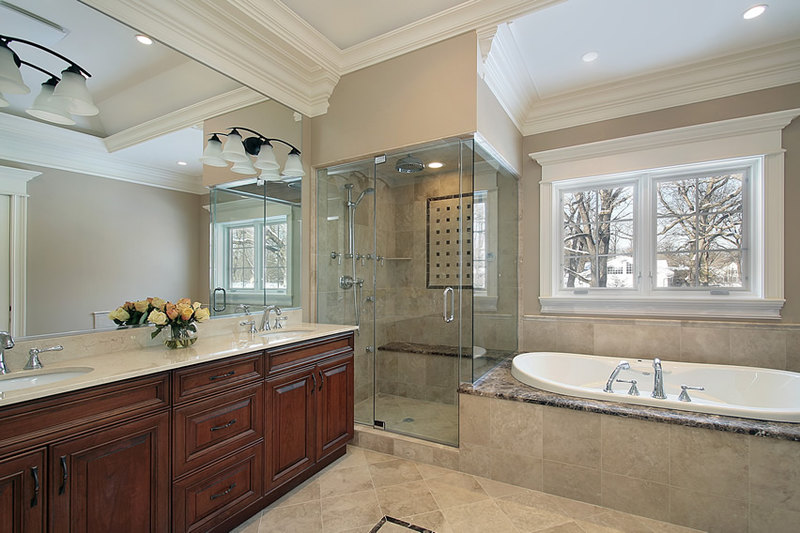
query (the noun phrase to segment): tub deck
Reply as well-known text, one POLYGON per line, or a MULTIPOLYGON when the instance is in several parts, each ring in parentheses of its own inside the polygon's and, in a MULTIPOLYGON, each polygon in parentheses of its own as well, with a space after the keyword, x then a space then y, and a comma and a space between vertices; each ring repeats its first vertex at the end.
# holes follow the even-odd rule
POLYGON ((512 376, 511 371, 512 359, 506 359, 473 384, 462 384, 459 388, 459 393, 567 408, 575 410, 702 428, 795 441, 800 441, 800 423, 777 422, 748 419, 718 415, 668 409, 632 404, 573 397, 541 390, 522 383, 512 376))

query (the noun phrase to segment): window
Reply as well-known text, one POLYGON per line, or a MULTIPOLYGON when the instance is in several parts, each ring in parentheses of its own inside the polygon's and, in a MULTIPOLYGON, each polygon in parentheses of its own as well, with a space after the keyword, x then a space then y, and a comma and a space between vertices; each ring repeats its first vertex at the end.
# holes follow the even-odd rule
POLYGON ((289 294, 290 249, 289 218, 285 215, 260 220, 221 224, 225 237, 225 262, 223 266, 228 289, 233 292, 266 290, 269 294, 289 294), (257 247, 255 243, 264 243, 257 247))
POLYGON ((779 318, 783 303, 784 165, 781 130, 797 116, 797 109, 667 130, 528 154, 543 167, 539 198, 539 299, 544 313, 752 318, 779 318))
POLYGON ((473 254, 473 288, 476 293, 486 294, 487 290, 488 265, 487 261, 489 253, 487 239, 487 191, 475 191, 473 197, 472 222, 473 254))

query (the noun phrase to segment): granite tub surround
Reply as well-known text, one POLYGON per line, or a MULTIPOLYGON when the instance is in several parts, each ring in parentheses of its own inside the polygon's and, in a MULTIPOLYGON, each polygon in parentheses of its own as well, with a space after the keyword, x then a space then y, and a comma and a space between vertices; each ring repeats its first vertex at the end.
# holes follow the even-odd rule
POLYGON ((672 410, 640 405, 567 396, 535 388, 524 384, 515 379, 511 373, 511 359, 504 361, 474 384, 461 384, 459 392, 466 394, 532 403, 594 413, 612 415, 641 420, 672 424, 795 441, 800 441, 800 424, 747 419, 702 413, 672 410))
POLYGON ((160 334, 154 339, 150 339, 151 327, 123 329, 63 336, 45 336, 18 340, 14 349, 6 350, 6 360, 11 371, 6 378, 21 377, 38 371, 22 371, 27 360, 28 350, 34 347, 45 348, 60 344, 64 347, 62 351, 43 353, 39 356, 44 366, 44 373, 79 367, 90 367, 91 371, 77 377, 45 385, 16 390, 5 391, 0 394, 0 407, 62 393, 147 375, 273 347, 355 330, 355 326, 302 323, 301 311, 288 311, 289 318, 281 331, 288 335, 266 335, 249 333, 248 328, 239 325, 243 317, 213 319, 198 325, 198 341, 189 348, 174 350, 166 349, 160 334))
POLYGON ((636 319, 526 315, 522 319, 519 350, 523 352, 549 351, 650 359, 658 357, 666 361, 674 361, 751 366, 800 372, 800 324, 756 323, 721 321, 696 321, 657 319, 636 319))
POLYGON ((730 533, 795 532, 800 514, 800 424, 769 423, 637 407, 625 404, 576 399, 536 390, 513 380, 507 363, 501 365, 474 386, 462 386, 460 397, 460 470, 544 492, 702 530, 730 533))

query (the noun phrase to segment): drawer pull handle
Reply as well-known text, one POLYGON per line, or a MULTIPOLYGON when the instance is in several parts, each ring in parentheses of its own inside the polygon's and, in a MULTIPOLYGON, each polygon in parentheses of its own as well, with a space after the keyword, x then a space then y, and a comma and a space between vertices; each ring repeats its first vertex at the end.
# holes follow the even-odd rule
POLYGON ((59 460, 62 472, 62 482, 59 488, 58 494, 62 495, 65 493, 68 476, 68 470, 66 460, 66 456, 61 456, 59 460))
POLYGON ((209 380, 215 380, 224 378, 229 377, 235 375, 235 371, 232 370, 228 372, 223 374, 212 376, 209 377, 209 380))
POLYGON ((30 506, 31 508, 38 506, 38 501, 40 489, 40 482, 39 477, 38 466, 31 467, 31 473, 33 478, 34 486, 34 491, 30 506))
POLYGON ((215 426, 210 428, 211 431, 216 431, 228 428, 235 424, 237 421, 237 419, 232 419, 227 423, 219 426, 215 426))
POLYGON ((314 392, 317 388, 317 384, 316 373, 314 372, 312 372, 313 386, 311 391, 313 395, 314 392))
POLYGON ((210 500, 213 500, 226 495, 230 493, 236 486, 236 483, 232 483, 227 489, 222 492, 215 494, 210 495, 210 500))
POLYGON ((324 383, 325 379, 324 378, 324 374, 321 370, 320 373, 321 382, 319 388, 320 392, 322 390, 324 383))

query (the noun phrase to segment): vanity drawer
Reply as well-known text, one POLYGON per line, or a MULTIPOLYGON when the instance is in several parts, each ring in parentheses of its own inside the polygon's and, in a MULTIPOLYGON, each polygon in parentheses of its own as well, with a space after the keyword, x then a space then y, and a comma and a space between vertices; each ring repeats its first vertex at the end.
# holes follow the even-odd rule
POLYGON ((263 377, 263 364, 262 351, 249 354, 236 356, 217 362, 203 364, 175 371, 173 377, 174 403, 180 403, 218 392, 253 381, 257 381, 263 377))
POLYGON ((175 532, 209 531, 232 515, 257 501, 262 493, 263 465, 263 443, 239 451, 236 455, 173 484, 173 524, 175 532))
POLYGON ((304 342, 277 347, 266 351, 268 370, 268 374, 273 374, 282 371, 295 368, 318 360, 322 358, 347 354, 353 351, 353 334, 349 332, 343 334, 315 339, 304 342))
POLYGON ((174 428, 173 463, 173 476, 178 477, 194 469, 210 463, 234 451, 260 440, 263 436, 263 386, 261 382, 231 392, 215 395, 211 398, 175 409, 173 419, 174 428))

